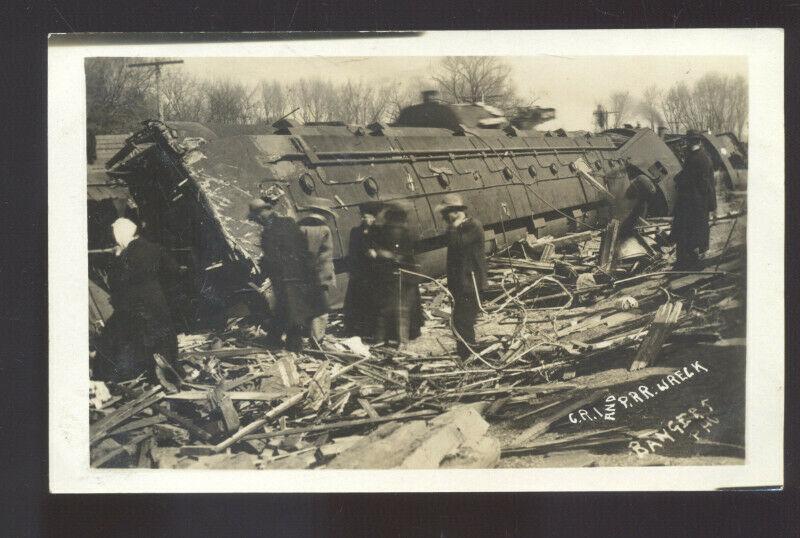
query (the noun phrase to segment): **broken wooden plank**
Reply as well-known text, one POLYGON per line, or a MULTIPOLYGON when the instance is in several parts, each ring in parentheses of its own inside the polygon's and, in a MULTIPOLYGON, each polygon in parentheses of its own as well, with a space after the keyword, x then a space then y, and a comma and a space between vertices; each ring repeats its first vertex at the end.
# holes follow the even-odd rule
POLYGON ((647 334, 640 345, 629 369, 631 371, 639 370, 653 364, 660 350, 674 329, 681 314, 683 304, 680 300, 673 303, 666 303, 659 308, 647 334))
POLYGON ((494 468, 500 460, 501 454, 501 446, 499 441, 491 436, 483 436, 477 440, 465 443, 457 449, 455 453, 445 456, 441 463, 440 468, 476 468, 481 469, 494 468))
POLYGON ((378 413, 368 400, 362 398, 358 398, 358 404, 362 407, 369 417, 374 418, 379 418, 380 416, 378 413))
POLYGON ((515 438, 513 446, 520 446, 525 444, 545 432, 556 422, 570 413, 601 398, 606 391, 601 390, 590 393, 587 397, 577 397, 564 403, 560 409, 536 421, 533 425, 526 429, 515 438))
POLYGON ((418 420, 402 425, 396 422, 385 424, 334 458, 327 467, 332 469, 347 468, 438 468, 443 459, 464 444, 475 442, 485 435, 489 425, 482 419, 479 412, 485 405, 478 404, 458 406, 428 422, 418 420))
POLYGON ((267 432, 249 435, 244 439, 248 440, 263 439, 285 436, 303 433, 322 432, 361 426, 377 424, 396 421, 403 421, 412 419, 429 418, 441 414, 435 411, 417 411, 419 412, 400 413, 372 418, 358 419, 318 425, 267 432))
POLYGON ((166 408, 164 404, 153 408, 155 409, 169 419, 177 423, 202 440, 207 442, 212 439, 212 435, 204 429, 194 424, 191 420, 176 413, 166 408))
POLYGON ((155 386, 137 398, 121 407, 109 416, 105 417, 90 425, 90 443, 95 443, 105 437, 113 428, 132 417, 138 413, 162 399, 164 395, 161 386, 155 386))
POLYGON ((231 398, 228 393, 217 387, 208 394, 208 398, 213 407, 219 410, 222 417, 227 432, 234 432, 238 430, 240 426, 240 421, 238 413, 234 406, 231 398))
POLYGON ((619 221, 613 218, 608 224, 602 234, 600 246, 598 264, 601 270, 608 271, 612 268, 615 257, 618 240, 619 228, 619 221))
POLYGON ((143 428, 164 422, 167 420, 164 416, 157 415, 152 417, 147 417, 129 422, 115 429, 107 434, 109 436, 113 436, 143 428))

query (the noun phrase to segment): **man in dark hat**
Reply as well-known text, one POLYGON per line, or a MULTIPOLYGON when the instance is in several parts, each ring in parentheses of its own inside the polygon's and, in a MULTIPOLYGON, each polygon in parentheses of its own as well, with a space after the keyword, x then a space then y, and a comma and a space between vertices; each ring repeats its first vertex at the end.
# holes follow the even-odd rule
POLYGON ((676 262, 674 270, 697 270, 701 269, 700 254, 708 250, 710 229, 709 224, 709 211, 716 210, 716 196, 713 181, 713 166, 710 159, 703 149, 700 138, 692 138, 689 142, 689 150, 682 171, 675 177, 676 197, 670 240, 676 243, 676 262))
POLYGON ((348 255, 346 261, 349 274, 348 285, 344 303, 344 323, 348 335, 370 338, 375 336, 376 322, 378 314, 378 303, 377 298, 380 293, 376 286, 375 275, 375 259, 369 255, 370 251, 375 252, 375 222, 381 207, 380 202, 365 202, 358 207, 361 213, 361 224, 351 230, 349 238, 348 255))
POLYGON ((261 265, 262 274, 270 279, 276 302, 269 337, 273 345, 280 344, 284 333, 286 337, 286 348, 291 351, 299 351, 302 347, 302 336, 308 333, 312 319, 324 313, 325 309, 324 300, 315 265, 309 250, 306 238, 298 225, 292 217, 279 215, 276 210, 283 197, 283 193, 278 189, 271 189, 259 198, 250 201, 249 218, 262 226, 261 245, 262 252, 261 265))
POLYGON ((475 347, 475 324, 480 307, 480 293, 484 288, 486 280, 486 266, 484 246, 484 233, 482 225, 479 221, 466 215, 467 208, 458 194, 447 194, 436 208, 443 216, 448 225, 447 274, 447 286, 454 298, 453 313, 453 326, 457 333, 457 353, 463 358, 467 358, 471 355, 469 347, 475 347))
POLYGON ((374 248, 367 253, 375 259, 375 279, 379 309, 377 321, 376 335, 378 339, 403 345, 409 340, 419 337, 424 321, 417 278, 402 271, 403 269, 418 272, 419 268, 416 262, 414 250, 415 237, 407 223, 409 208, 400 201, 386 203, 379 216, 380 224, 375 240, 374 248))
POLYGON ((311 323, 311 330, 310 335, 315 341, 319 342, 324 338, 328 320, 328 311, 330 307, 330 298, 336 287, 336 278, 333 260, 333 246, 332 233, 324 216, 318 213, 311 213, 300 220, 299 225, 306 239, 308 246, 322 290, 325 306, 325 312, 314 318, 311 323))

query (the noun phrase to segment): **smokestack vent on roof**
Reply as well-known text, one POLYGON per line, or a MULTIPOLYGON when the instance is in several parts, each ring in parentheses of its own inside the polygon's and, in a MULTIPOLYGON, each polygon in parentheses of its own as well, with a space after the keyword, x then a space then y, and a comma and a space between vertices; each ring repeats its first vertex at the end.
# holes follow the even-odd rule
POLYGON ((422 96, 423 103, 427 103, 436 102, 440 101, 439 92, 436 90, 425 90, 421 92, 422 96))

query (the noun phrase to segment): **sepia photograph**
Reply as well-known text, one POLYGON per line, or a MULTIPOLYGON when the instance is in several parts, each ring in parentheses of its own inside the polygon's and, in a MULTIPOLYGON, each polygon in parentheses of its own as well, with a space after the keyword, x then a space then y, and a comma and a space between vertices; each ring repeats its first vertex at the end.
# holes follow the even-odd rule
MULTIPOLYGON (((691 483, 693 469, 753 478, 744 468, 781 449, 783 343, 769 337, 768 325, 782 334, 782 252, 756 253, 755 306, 749 216, 783 240, 782 216, 756 205, 748 187, 750 161, 783 161, 782 132, 757 132, 753 96, 765 83, 747 50, 735 55, 709 45, 671 53, 657 41, 637 53, 604 53, 602 47, 562 55, 487 46, 483 54, 434 47, 437 35, 427 34, 427 46, 409 51, 376 42, 363 56, 345 42, 273 54, 258 47, 211 49, 195 45, 142 53, 85 48, 80 55, 80 124, 72 123, 71 137, 86 137, 85 153, 69 148, 85 178, 85 218, 74 216, 70 229, 84 228, 67 247, 83 258, 88 291, 88 321, 70 335, 77 340, 68 373, 84 394, 82 409, 69 409, 71 425, 83 422, 77 441, 89 473, 159 469, 178 479, 185 471, 249 470, 266 482, 290 469, 312 482, 334 470, 395 470, 395 483, 414 470, 527 470, 532 478, 553 470, 626 469, 630 489, 637 473, 681 468, 688 480, 676 489, 707 489, 721 480, 691 483), (751 340, 754 327, 774 343, 771 351, 751 340), (753 443, 753 420, 773 433, 753 443), (754 416, 753 405, 770 405, 776 413, 754 416), (753 375, 763 376, 768 390, 756 393, 753 375)), ((784 178, 754 170, 753 189, 782 188, 784 178)), ((577 478, 555 489, 614 489, 604 481, 584 482, 577 478)), ((75 319, 85 315, 75 302, 70 310, 75 319)))

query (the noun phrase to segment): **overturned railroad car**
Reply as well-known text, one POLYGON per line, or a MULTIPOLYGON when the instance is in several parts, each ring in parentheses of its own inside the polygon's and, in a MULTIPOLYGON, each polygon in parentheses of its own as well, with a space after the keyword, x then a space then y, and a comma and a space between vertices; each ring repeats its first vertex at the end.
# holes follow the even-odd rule
POLYGON ((628 186, 630 163, 659 180, 667 204, 671 204, 671 178, 680 168, 676 158, 654 133, 623 138, 597 134, 521 130, 497 110, 480 104, 446 104, 427 96, 422 103, 403 109, 395 123, 355 126, 333 122, 297 125, 285 120, 270 127, 207 126, 194 123, 149 121, 108 164, 109 174, 125 180, 145 222, 145 232, 170 249, 185 249, 188 263, 196 269, 198 295, 204 304, 227 305, 239 294, 251 293, 263 280, 258 271, 260 226, 246 220, 248 201, 273 185, 279 186, 299 218, 310 213, 323 214, 333 233, 339 300, 344 294, 347 276, 344 265, 350 230, 359 224, 359 203, 405 199, 412 208, 411 223, 419 237, 417 252, 423 271, 433 276, 445 272, 445 221, 433 210, 446 193, 459 193, 486 229, 487 248, 499 247, 530 234, 555 236, 602 226, 615 212, 614 200, 628 186))

